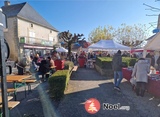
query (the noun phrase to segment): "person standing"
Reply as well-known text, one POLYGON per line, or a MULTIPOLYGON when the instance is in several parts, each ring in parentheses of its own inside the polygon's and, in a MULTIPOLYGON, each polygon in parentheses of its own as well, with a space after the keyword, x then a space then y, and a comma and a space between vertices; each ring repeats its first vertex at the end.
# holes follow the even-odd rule
POLYGON ((119 86, 123 78, 122 75, 122 59, 121 52, 119 49, 118 52, 113 56, 112 63, 112 68, 114 72, 114 89, 118 90, 119 91, 120 91, 120 87, 119 86))
POLYGON ((150 58, 151 60, 151 66, 154 67, 155 67, 155 60, 154 51, 152 51, 146 55, 146 58, 150 58))
POLYGON ((148 84, 148 75, 147 75, 150 71, 150 66, 146 61, 144 58, 140 58, 136 64, 135 65, 132 73, 132 77, 135 77, 136 79, 136 95, 138 96, 142 96, 143 97, 145 92, 146 84, 147 82, 148 84))
MULTIPOLYGON (((158 66, 157 68, 160 74, 160 55, 159 56, 156 62, 158 66)), ((160 52, 158 53, 160 54, 160 52)))
POLYGON ((30 56, 30 60, 31 59, 29 71, 33 74, 37 72, 38 68, 38 64, 37 66, 35 60, 33 56, 30 56))
POLYGON ((78 61, 78 56, 77 52, 75 56, 76 58, 76 64, 78 61))

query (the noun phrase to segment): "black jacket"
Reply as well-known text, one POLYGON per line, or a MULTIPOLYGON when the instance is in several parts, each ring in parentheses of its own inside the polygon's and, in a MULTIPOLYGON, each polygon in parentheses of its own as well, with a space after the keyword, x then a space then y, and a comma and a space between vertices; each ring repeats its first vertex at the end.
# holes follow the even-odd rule
POLYGON ((48 60, 42 60, 39 66, 39 72, 41 72, 45 74, 45 73, 49 72, 50 69, 49 64, 47 61, 48 60))
POLYGON ((121 54, 117 53, 113 56, 112 63, 112 69, 115 71, 121 71, 122 69, 122 58, 121 54))

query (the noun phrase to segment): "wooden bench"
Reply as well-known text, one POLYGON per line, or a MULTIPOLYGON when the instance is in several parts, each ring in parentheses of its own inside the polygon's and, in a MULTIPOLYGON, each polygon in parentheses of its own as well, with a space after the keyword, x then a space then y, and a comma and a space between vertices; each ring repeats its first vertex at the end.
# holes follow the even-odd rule
MULTIPOLYGON (((14 98, 11 96, 7 96, 7 100, 9 101, 14 98)), ((2 104, 2 96, 0 96, 0 104, 2 104)))
MULTIPOLYGON (((7 91, 8 94, 16 92, 16 89, 12 88, 8 88, 7 91)), ((1 89, 0 92, 2 92, 1 89)))
MULTIPOLYGON (((20 102, 18 101, 10 101, 9 100, 8 105, 9 110, 10 110, 17 106, 20 102)), ((1 107, 1 106, 0 105, 0 107, 1 107)))
POLYGON ((74 67, 72 71, 77 71, 78 67, 79 66, 74 66, 74 67))
MULTIPOLYGON (((10 93, 16 91, 16 89, 12 88, 8 88, 7 91, 7 93, 10 93)), ((2 92, 1 89, 0 92, 2 92)))
POLYGON ((27 79, 25 80, 21 80, 17 83, 25 83, 28 87, 28 93, 33 91, 31 89, 31 84, 36 82, 38 80, 32 79, 27 79))
MULTIPOLYGON (((9 111, 15 107, 21 102, 18 101, 9 101, 8 104, 8 109, 9 111)), ((2 104, 0 104, 0 117, 3 117, 2 106, 2 104)))
MULTIPOLYGON (((17 106, 20 102, 21 101, 9 101, 8 104, 8 109, 10 110, 17 106)), ((0 106, 0 109, 2 109, 2 103, 0 106)))
POLYGON ((70 70, 69 74, 72 75, 72 71, 73 72, 77 71, 78 67, 79 66, 75 66, 70 70))
MULTIPOLYGON (((15 107, 21 102, 17 101, 8 101, 8 109, 9 111, 15 107)), ((3 117, 2 106, 2 102, 0 105, 0 117, 3 117)), ((8 97, 8 100, 13 99, 10 97, 8 97)))

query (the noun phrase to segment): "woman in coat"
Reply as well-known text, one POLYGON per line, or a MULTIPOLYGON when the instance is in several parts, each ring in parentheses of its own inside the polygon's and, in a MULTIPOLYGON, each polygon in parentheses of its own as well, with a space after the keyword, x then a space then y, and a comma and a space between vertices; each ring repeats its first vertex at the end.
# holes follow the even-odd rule
POLYGON ((150 66, 144 58, 140 58, 136 64, 135 65, 132 73, 132 77, 136 77, 136 93, 138 97, 139 95, 143 97, 145 92, 146 87, 146 83, 148 83, 148 75, 147 75, 150 71, 150 66))

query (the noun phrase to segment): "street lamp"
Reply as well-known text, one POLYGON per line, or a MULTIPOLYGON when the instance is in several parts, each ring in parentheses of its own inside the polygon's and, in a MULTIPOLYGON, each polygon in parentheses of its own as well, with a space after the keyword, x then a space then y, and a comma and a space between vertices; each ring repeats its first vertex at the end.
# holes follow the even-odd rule
POLYGON ((9 47, 7 43, 4 39, 4 30, 6 27, 6 18, 4 14, 2 13, 2 9, 0 9, 0 70, 1 82, 2 98, 2 112, 3 112, 2 116, 5 117, 9 117, 8 106, 7 91, 6 75, 6 63, 5 63, 7 59, 9 56, 9 47))

